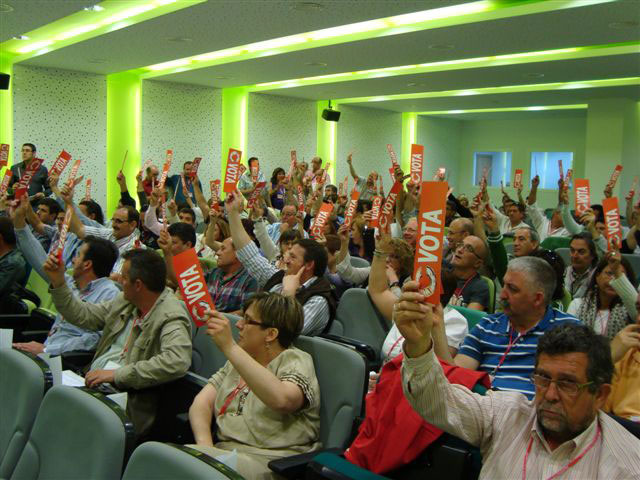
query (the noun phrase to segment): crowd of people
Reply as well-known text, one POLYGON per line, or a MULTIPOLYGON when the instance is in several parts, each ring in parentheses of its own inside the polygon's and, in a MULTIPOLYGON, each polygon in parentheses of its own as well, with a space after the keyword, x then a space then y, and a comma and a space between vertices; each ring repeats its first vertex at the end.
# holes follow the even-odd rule
MULTIPOLYGON (((104 206, 88 197, 79 200, 77 179, 65 182, 42 166, 35 172, 25 196, 14 198, 13 187, 36 156, 36 145, 25 143, 6 193, 0 199, 0 300, 21 293, 30 275, 40 275, 48 284, 57 315, 45 342, 14 343, 14 348, 34 354, 58 355, 77 350, 96 352, 84 375, 88 388, 108 384, 130 393, 127 409, 140 439, 149 433, 159 412, 153 387, 181 377, 189 370, 192 356, 192 322, 179 289, 173 258, 191 249, 198 255, 215 308, 206 312, 207 334, 228 360, 196 397, 188 413, 197 449, 214 457, 237 450, 237 470, 248 478, 270 478, 269 460, 319 449, 320 390, 310 355, 293 346, 298 335, 316 336, 329 332, 344 291, 355 287, 366 288, 372 303, 388 323, 388 334, 382 346, 382 371, 371 372, 368 396, 374 396, 395 361, 402 373, 392 379, 404 389, 404 398, 423 420, 480 448, 483 458, 482 475, 487 478, 558 478, 630 478, 640 472, 640 441, 628 431, 640 425, 640 304, 638 274, 623 254, 640 255, 640 203, 634 203, 634 191, 625 197, 623 242, 608 244, 602 207, 596 203, 577 218, 569 207, 569 191, 561 181, 558 186, 558 204, 549 215, 537 204, 539 177, 533 177, 527 198, 520 187, 512 198, 504 188, 501 205, 491 205, 485 181, 475 197, 449 193, 446 202, 446 234, 442 255, 441 304, 427 305, 411 277, 419 233, 418 210, 421 186, 396 164, 392 180, 402 185, 387 227, 377 227, 376 197, 386 198, 378 172, 363 172, 365 160, 345 159, 358 197, 354 213, 349 210, 352 191, 332 180, 319 157, 274 170, 270 177, 260 169, 260 159, 251 156, 234 190, 222 200, 218 191, 206 192, 192 162, 184 162, 181 172, 162 181, 159 166, 151 165, 136 175, 136 192, 129 192, 123 172, 116 177, 122 195, 110 219, 106 219, 104 206), (444 367, 470 370, 489 381, 492 388, 483 396, 453 382, 444 367), (327 222, 318 230, 311 229, 325 205, 331 205, 327 222), (225 313, 239 315, 237 341, 225 313), (471 311, 480 312, 481 320, 470 329, 467 318, 471 311), (554 250, 560 246, 571 250, 568 265, 554 250), (246 199, 257 196, 251 208, 246 199)), ((610 198, 613 186, 609 184, 603 195, 610 198)))

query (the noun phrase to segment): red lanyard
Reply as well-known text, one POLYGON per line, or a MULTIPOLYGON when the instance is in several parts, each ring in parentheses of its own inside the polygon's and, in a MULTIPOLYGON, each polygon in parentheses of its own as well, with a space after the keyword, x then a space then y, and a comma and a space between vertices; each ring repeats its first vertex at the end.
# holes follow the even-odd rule
POLYGON ((454 295, 458 297, 460 297, 462 293, 467 286, 470 282, 470 281, 474 279, 478 274, 476 273, 466 281, 462 287, 463 288, 456 288, 454 292, 454 295))
POLYGON ((387 355, 387 361, 391 360, 392 358, 392 353, 400 341, 404 339, 404 338, 401 334, 400 336, 393 344, 387 355))
POLYGON ((522 336, 522 335, 518 334, 518 336, 514 339, 513 340, 512 332, 510 332, 509 337, 509 343, 505 352, 500 359, 497 366, 495 368, 492 373, 493 376, 501 366, 503 363, 507 355, 510 351, 512 348, 522 336))
POLYGON ((237 395, 246 387, 247 387, 246 383, 241 381, 235 389, 226 397, 225 401, 219 411, 218 416, 224 415, 230 404, 237 395))
MULTIPOLYGON (((596 443, 600 436, 601 431, 598 423, 597 426, 597 431, 595 436, 591 443, 588 445, 582 453, 568 463, 567 465, 557 472, 546 479, 551 480, 561 475, 580 461, 585 455, 596 443)), ((529 442, 524 458, 522 474, 522 479, 526 480, 526 469, 528 457, 531 450, 534 438, 532 436, 529 442)))

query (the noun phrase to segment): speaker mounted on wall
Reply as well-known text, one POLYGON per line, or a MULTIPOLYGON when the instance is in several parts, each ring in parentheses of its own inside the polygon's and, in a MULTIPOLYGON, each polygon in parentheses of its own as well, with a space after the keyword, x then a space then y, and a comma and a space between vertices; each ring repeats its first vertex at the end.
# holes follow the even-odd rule
POLYGON ((328 104, 328 108, 323 110, 322 114, 322 118, 327 121, 329 121, 338 122, 340 118, 341 112, 333 109, 331 105, 331 101, 329 101, 328 104))
POLYGON ((9 88, 10 75, 8 74, 0 73, 0 90, 8 90, 9 88))

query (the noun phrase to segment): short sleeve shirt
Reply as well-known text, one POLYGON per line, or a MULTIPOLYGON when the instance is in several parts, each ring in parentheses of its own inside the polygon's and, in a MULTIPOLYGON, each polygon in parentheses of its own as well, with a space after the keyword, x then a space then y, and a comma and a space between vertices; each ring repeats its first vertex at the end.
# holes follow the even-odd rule
POLYGON ((467 307, 470 303, 479 303, 486 309, 489 304, 489 288, 485 280, 481 276, 477 275, 469 279, 458 280, 455 291, 447 305, 467 307))
POLYGON ((282 381, 288 381, 299 386, 305 397, 305 403, 301 410, 293 413, 281 413, 273 410, 267 406, 246 386, 233 396, 236 389, 244 383, 235 368, 228 362, 210 378, 209 383, 215 387, 217 392, 214 408, 217 427, 218 447, 226 449, 236 448, 241 452, 276 456, 307 452, 319 448, 320 408, 320 390, 311 356, 307 353, 290 346, 269 363, 267 369, 282 381), (221 416, 220 411, 228 401, 227 407, 221 416), (232 396, 231 402, 227 400, 232 396))

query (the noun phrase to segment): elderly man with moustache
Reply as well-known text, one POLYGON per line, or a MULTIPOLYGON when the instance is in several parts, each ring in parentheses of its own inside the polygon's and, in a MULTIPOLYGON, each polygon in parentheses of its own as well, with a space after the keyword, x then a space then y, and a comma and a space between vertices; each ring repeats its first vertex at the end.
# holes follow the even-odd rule
POLYGON ((434 329, 442 324, 441 310, 425 303, 414 282, 408 285, 396 308, 395 323, 404 337, 403 388, 406 398, 416 411, 429 423, 478 447, 482 453, 483 463, 479 479, 530 479, 534 478, 615 479, 637 478, 640 467, 640 441, 614 420, 601 411, 610 392, 613 367, 609 342, 583 325, 565 324, 549 330, 539 337, 531 379, 535 387, 535 396, 531 401, 520 393, 490 391, 484 396, 448 382, 434 353, 434 329))

